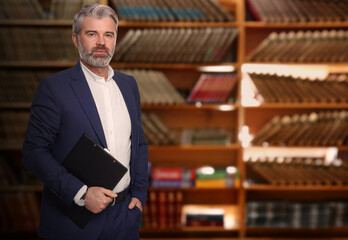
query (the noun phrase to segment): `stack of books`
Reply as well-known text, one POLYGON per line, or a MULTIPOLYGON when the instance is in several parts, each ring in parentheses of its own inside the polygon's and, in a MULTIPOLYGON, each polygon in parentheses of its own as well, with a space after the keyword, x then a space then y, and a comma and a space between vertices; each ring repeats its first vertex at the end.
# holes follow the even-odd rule
POLYGON ((179 229, 182 225, 181 221, 183 200, 183 195, 182 191, 176 190, 155 190, 157 191, 150 190, 148 193, 148 199, 143 209, 142 218, 143 226, 144 228, 165 229, 179 229))
POLYGON ((184 104, 185 100, 178 92, 174 86, 164 74, 164 73, 160 71, 139 69, 122 69, 118 71, 120 71, 133 76, 136 80, 138 84, 140 95, 141 100, 141 104, 146 105, 159 105, 166 104, 170 105, 179 104, 184 104))
POLYGON ((193 88, 190 94, 187 99, 187 103, 194 103, 198 102, 205 103, 222 103, 226 102, 231 97, 231 93, 235 86, 238 80, 237 74, 202 74, 193 88))
POLYGON ((281 33, 273 32, 256 47, 247 57, 247 61, 254 62, 293 63, 291 62, 298 63, 308 62, 317 63, 329 62, 333 63, 338 62, 348 62, 347 40, 348 32, 347 30, 322 30, 320 31, 279 32, 281 33))
POLYGON ((226 171, 226 168, 208 168, 212 170, 213 171, 205 171, 206 167, 201 167, 196 170, 196 174, 195 187, 198 188, 222 188, 233 187, 234 185, 234 175, 230 174, 226 171))
POLYGON ((142 119, 144 134, 146 139, 149 144, 154 145, 175 145, 179 144, 179 139, 177 135, 178 135, 176 131, 167 127, 160 119, 156 114, 152 113, 144 113, 146 112, 142 113, 142 119))
POLYGON ((144 0, 140 1, 134 0, 112 0, 111 4, 118 14, 121 20, 132 21, 150 21, 154 22, 163 21, 201 21, 212 22, 233 21, 235 20, 235 16, 227 12, 218 1, 210 0, 144 0))
POLYGON ((310 228, 315 229, 319 228, 340 227, 348 225, 348 212, 347 210, 348 202, 340 202, 336 201, 328 202, 296 202, 274 201, 249 201, 246 205, 246 224, 250 227, 278 227, 301 228, 310 228))
POLYGON ((330 163, 326 162, 323 158, 313 157, 273 157, 260 158, 255 159, 247 159, 246 163, 247 181, 250 183, 263 183, 275 185, 286 185, 301 186, 299 185, 308 186, 312 185, 321 186, 331 186, 348 185, 348 164, 341 161, 334 161, 330 163))
POLYGON ((282 22, 286 23, 291 22, 320 22, 343 21, 348 21, 348 15, 347 11, 348 7, 348 1, 346 0, 335 1, 319 0, 290 0, 292 1, 284 0, 245 0, 249 11, 254 20, 258 21, 269 22, 282 22))
POLYGON ((260 99, 260 102, 271 103, 348 103, 348 78, 347 74, 333 75, 329 75, 325 80, 317 79, 313 80, 300 78, 296 78, 291 76, 279 76, 275 74, 266 74, 248 73, 254 85, 256 98, 260 99))
POLYGON ((220 208, 216 208, 196 207, 197 208, 190 209, 185 211, 185 217, 184 226, 189 227, 223 227, 224 225, 224 219, 225 213, 224 209, 220 208))
POLYGON ((71 30, 64 28, 36 27, 0 27, 0 43, 2 47, 0 50, 0 62, 17 61, 78 61, 78 52, 71 40, 71 30))
POLYGON ((195 177, 196 179, 195 169, 179 168, 169 168, 157 167, 153 167, 151 170, 150 182, 150 186, 160 188, 162 187, 167 188, 176 188, 193 187, 194 185, 195 177))
POLYGON ((138 63, 214 63, 226 61, 232 61, 236 58, 232 55, 232 45, 236 38, 237 32, 237 28, 221 27, 216 28, 178 28, 134 29, 130 29, 117 45, 113 61, 119 62, 138 63))
POLYGON ((340 111, 327 111, 318 113, 314 112, 307 114, 288 116, 288 115, 282 117, 276 116, 270 121, 256 134, 251 143, 255 146, 343 146, 348 144, 348 128, 347 126, 348 112, 344 110, 340 111))

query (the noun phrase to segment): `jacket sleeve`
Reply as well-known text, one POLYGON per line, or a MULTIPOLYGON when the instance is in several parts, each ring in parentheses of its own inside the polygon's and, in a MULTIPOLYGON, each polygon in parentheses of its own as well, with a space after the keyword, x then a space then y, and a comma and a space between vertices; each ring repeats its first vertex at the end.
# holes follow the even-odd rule
POLYGON ((58 136, 61 122, 60 118, 61 114, 59 103, 59 99, 54 82, 52 79, 46 78, 41 81, 38 88, 30 110, 30 116, 23 146, 23 164, 36 175, 44 184, 47 187, 68 206, 72 204, 75 195, 84 184, 66 170, 55 157, 55 141, 57 134, 58 136))

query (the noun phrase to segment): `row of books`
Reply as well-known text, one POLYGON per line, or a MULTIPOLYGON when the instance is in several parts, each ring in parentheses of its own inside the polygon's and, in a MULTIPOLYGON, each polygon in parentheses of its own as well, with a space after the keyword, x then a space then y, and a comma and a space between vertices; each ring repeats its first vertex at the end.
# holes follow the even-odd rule
POLYGON ((180 145, 178 144, 187 145, 228 145, 232 142, 236 142, 235 135, 235 129, 230 130, 218 128, 195 128, 197 129, 189 128, 180 130, 171 128, 166 125, 155 113, 151 112, 142 112, 142 120, 145 138, 150 145, 180 145))
POLYGON ((333 146, 342 146, 348 144, 348 112, 344 110, 340 111, 333 111, 313 112, 309 114, 296 114, 291 116, 286 115, 282 117, 278 116, 273 117, 259 132, 257 132, 251 143, 256 146, 333 146))
POLYGON ((25 103, 32 102, 40 79, 51 74, 53 72, 47 71, 20 70, 0 70, 0 103, 10 102, 25 103))
POLYGON ((185 129, 182 131, 181 144, 186 145, 229 145, 230 143, 235 141, 234 134, 235 136, 235 131, 230 132, 230 133, 225 129, 204 128, 200 128, 198 129, 185 129))
POLYGON ((348 102, 348 98, 347 94, 348 90, 348 74, 336 75, 330 75, 325 79, 315 79, 313 80, 309 79, 297 78, 290 76, 281 76, 274 74, 265 74, 249 73, 250 79, 252 80, 256 96, 260 102, 271 103, 344 103, 348 102))
POLYGON ((309 31, 273 32, 256 47, 247 57, 247 61, 252 62, 332 62, 348 62, 348 53, 346 49, 348 45, 347 41, 348 31, 346 30, 317 30, 313 31, 307 30, 309 31))
POLYGON ((40 199, 37 193, 28 191, 22 192, 13 192, 0 193, 0 204, 2 208, 0 212, 0 231, 4 233, 32 233, 37 231, 39 225, 40 203, 40 199))
POLYGON ((249 159, 246 161, 247 177, 249 183, 263 183, 277 185, 318 185, 316 186, 325 185, 348 185, 348 164, 341 161, 326 162, 323 158, 299 157, 268 157, 264 158, 249 159))
POLYGON ((170 105, 177 104, 181 104, 185 103, 184 97, 180 95, 176 89, 163 72, 154 70, 134 69, 122 69, 118 71, 134 76, 138 84, 141 100, 141 104, 148 105, 168 104, 170 105))
POLYGON ((10 149, 14 147, 15 148, 22 145, 22 144, 24 140, 24 136, 28 122, 29 118, 29 112, 27 111, 2 111, 0 115, 0 145, 3 149, 4 148, 8 147, 10 149))
POLYGON ((211 63, 227 61, 227 57, 231 62, 235 56, 231 56, 232 51, 232 47, 237 35, 237 28, 226 28, 218 27, 216 28, 170 28, 130 29, 117 45, 115 55, 113 60, 117 62, 152 63, 211 63))
POLYGON ((159 167, 152 167, 150 171, 150 186, 157 188, 187 188, 191 187, 200 188, 226 188, 235 186, 235 180, 240 177, 238 172, 236 168, 232 166, 224 168, 220 167, 214 167, 207 166, 203 167, 195 168, 159 167))
POLYGON ((143 112, 142 115, 142 119, 144 134, 147 141, 150 145, 175 145, 179 144, 179 140, 177 131, 173 129, 168 128, 163 122, 156 114, 152 113, 147 113, 143 112))
POLYGON ((292 1, 284 0, 246 0, 246 4, 253 20, 267 22, 282 22, 286 23, 291 22, 321 22, 344 21, 348 21, 348 0, 290 0, 292 1))
MULTIPOLYGON (((146 105, 170 105, 201 102, 202 103, 221 103, 229 101, 235 102, 236 90, 236 84, 238 80, 237 76, 233 74, 202 74, 193 88, 185 102, 185 93, 180 93, 169 80, 163 72, 155 70, 135 69, 120 69, 121 72, 134 76, 138 84, 141 100, 141 104, 146 105)), ((16 70, 0 70, 0 102, 31 102, 33 98, 40 79, 55 72, 50 71, 16 70)))
POLYGON ((302 228, 320 228, 339 227, 348 226, 348 201, 314 202, 296 202, 274 201, 248 201, 246 205, 246 223, 248 227, 279 227, 302 228))
POLYGON ((142 216, 142 226, 145 228, 161 229, 176 228, 178 229, 182 227, 182 223, 181 219, 182 215, 182 207, 184 199, 183 192, 178 190, 166 191, 154 191, 152 190, 148 192, 148 199, 143 209, 142 216))
POLYGON ((86 4, 98 2, 97 0, 57 0, 45 1, 50 3, 47 8, 47 3, 44 4, 45 8, 41 5, 40 0, 10 0, 12 1, 4 0, 0 0, 0 19, 26 19, 24 20, 33 19, 73 19, 74 14, 80 10, 82 6, 86 4))
POLYGON ((213 0, 112 0, 109 2, 118 14, 121 20, 132 21, 150 21, 154 22, 177 21, 190 21, 194 22, 199 21, 213 22, 234 21, 236 16, 226 11, 219 1, 213 0))
POLYGON ((228 101, 231 96, 231 92, 235 89, 236 83, 238 82, 238 78, 236 74, 202 74, 196 83, 187 99, 187 103, 194 103, 198 102, 205 103, 223 103, 228 101))
POLYGON ((78 52, 71 40, 71 29, 61 28, 39 27, 0 27, 0 43, 2 47, 0 50, 0 61, 6 62, 9 61, 78 61, 78 52))
POLYGON ((4 187, 13 186, 18 186, 22 185, 31 186, 40 186, 41 184, 37 178, 28 169, 24 168, 21 162, 21 159, 13 158, 15 157, 8 156, 2 153, 1 155, 0 153, 0 186, 4 187))

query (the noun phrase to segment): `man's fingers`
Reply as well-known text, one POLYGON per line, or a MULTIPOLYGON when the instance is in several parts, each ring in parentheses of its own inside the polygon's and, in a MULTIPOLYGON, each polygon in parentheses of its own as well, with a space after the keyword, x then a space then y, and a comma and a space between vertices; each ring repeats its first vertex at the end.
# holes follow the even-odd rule
POLYGON ((113 192, 110 190, 103 188, 103 193, 107 196, 111 198, 113 198, 117 197, 117 194, 113 192))

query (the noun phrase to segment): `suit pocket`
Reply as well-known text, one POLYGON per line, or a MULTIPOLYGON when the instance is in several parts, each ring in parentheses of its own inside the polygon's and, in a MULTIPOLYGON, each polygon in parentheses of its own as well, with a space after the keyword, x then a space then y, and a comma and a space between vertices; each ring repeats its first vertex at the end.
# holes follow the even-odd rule
POLYGON ((140 210, 136 205, 133 209, 128 209, 127 220, 127 228, 128 240, 134 240, 139 239, 139 231, 141 219, 141 216, 142 214, 140 210))

